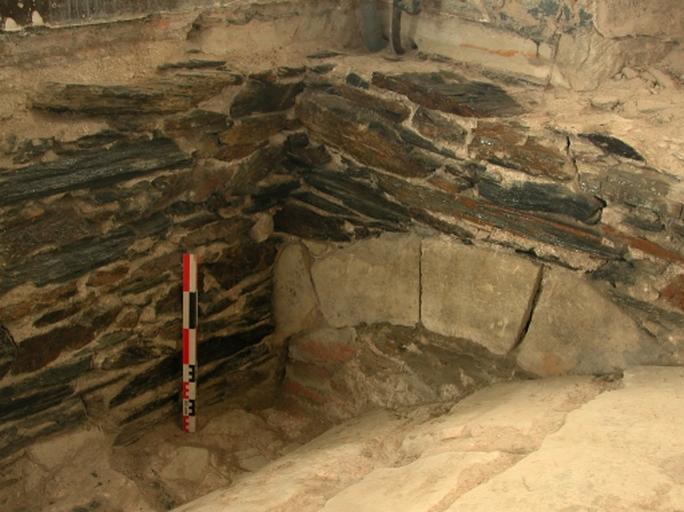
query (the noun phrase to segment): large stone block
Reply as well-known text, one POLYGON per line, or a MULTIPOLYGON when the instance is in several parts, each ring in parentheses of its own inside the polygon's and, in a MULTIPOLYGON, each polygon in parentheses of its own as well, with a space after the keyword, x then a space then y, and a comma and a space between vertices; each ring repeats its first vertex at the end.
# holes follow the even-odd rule
POLYGON ((542 284, 542 290, 529 329, 518 354, 518 363, 525 369, 542 376, 548 376, 572 373, 584 374, 593 373, 605 373, 624 368, 631 362, 656 362, 657 351, 648 349, 635 322, 614 304, 581 278, 569 271, 554 268, 545 274, 542 284))
POLYGON ((539 280, 540 268, 527 260, 492 250, 470 247, 440 239, 423 240, 421 271, 422 275, 421 304, 421 319, 426 328, 443 335, 469 339, 483 346, 495 354, 505 354, 515 346, 530 312, 539 280))
POLYGON ((309 256, 305 247, 300 244, 293 244, 285 247, 279 256, 275 265, 273 306, 276 325, 278 334, 287 337, 308 327, 317 315, 317 301, 309 269, 309 256))
POLYGON ((416 325, 419 315, 419 273, 420 239, 410 236, 387 236, 382 238, 367 240, 356 243, 315 262, 312 268, 312 276, 324 317, 331 326, 338 327, 387 322, 398 325, 416 325))

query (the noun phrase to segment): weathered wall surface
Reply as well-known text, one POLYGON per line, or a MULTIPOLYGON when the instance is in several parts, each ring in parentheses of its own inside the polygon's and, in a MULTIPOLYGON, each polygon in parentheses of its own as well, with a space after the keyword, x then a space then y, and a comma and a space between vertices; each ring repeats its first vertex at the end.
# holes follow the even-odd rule
MULTIPOLYGON (((276 324, 285 323, 290 337, 284 394, 323 412, 331 420, 345 419, 371 407, 399 407, 460 397, 480 386, 517 376, 610 373, 638 364, 681 365, 684 361, 684 310, 680 301, 682 272, 682 193, 680 173, 657 168, 635 148, 606 131, 582 131, 594 126, 590 108, 577 128, 568 130, 550 120, 537 101, 540 91, 526 84, 494 82, 476 73, 427 61, 404 59, 402 74, 393 63, 339 57, 329 60, 340 64, 327 76, 309 79, 309 88, 298 97, 295 112, 309 134, 286 141, 285 166, 300 183, 274 215, 275 230, 305 241, 292 243, 276 265, 276 324), (298 315, 297 303, 307 307, 298 315)), ((592 114, 605 121, 600 108, 592 114)))
MULTIPOLYGON (((582 90, 595 88, 603 81, 619 72, 623 66, 647 67, 660 62, 673 52, 680 56, 679 63, 668 63, 679 77, 683 72, 680 46, 684 38, 684 6, 676 0, 520 0, 504 2, 497 0, 472 1, 468 0, 426 0, 421 15, 404 17, 406 48, 415 43, 421 52, 439 54, 461 62, 480 65, 492 70, 515 74, 538 83, 549 83, 582 90)), ((387 13, 391 2, 385 2, 387 13)))
MULTIPOLYGON (((2 265, 0 332, 0 449, 4 455, 37 438, 89 420, 121 434, 124 443, 139 425, 171 410, 177 395, 180 252, 193 249, 202 263, 202 398, 209 401, 236 397, 254 402, 279 376, 282 341, 289 345, 285 395, 325 409, 330 419, 342 419, 372 406, 398 406, 459 397, 482 385, 516 376, 612 372, 635 363, 680 364, 684 361, 682 141, 668 126, 684 118, 679 83, 669 75, 623 68, 621 83, 639 83, 633 104, 619 96, 587 96, 537 87, 511 69, 476 71, 429 52, 400 59, 320 53, 336 41, 336 51, 358 50, 356 21, 351 12, 331 3, 293 14, 287 1, 255 9, 169 14, 93 27, 2 35, 0 131, 0 261, 2 265), (272 281, 273 265, 281 277, 272 281)), ((511 21, 506 33, 533 37, 511 21)), ((541 28, 534 36, 546 44, 555 39, 541 28)))
MULTIPOLYGON (((18 36, 4 35, 6 56, 0 68, 8 101, 2 108, 3 126, 0 136, 0 269, 0 456, 10 455, 36 439, 87 422, 96 424, 125 443, 140 433, 142 427, 175 409, 178 394, 181 252, 196 253, 202 269, 200 282, 202 331, 198 355, 202 368, 200 406, 223 400, 257 404, 273 396, 281 349, 268 341, 275 327, 271 312, 272 268, 282 239, 272 235, 272 220, 267 210, 293 187, 274 175, 281 166, 283 137, 300 126, 293 113, 294 100, 302 91, 306 65, 270 67, 259 62, 261 73, 253 74, 235 52, 232 64, 201 52, 232 26, 231 17, 246 15, 235 9, 226 15, 219 11, 119 23, 18 36)), ((313 18, 266 8, 258 13, 263 27, 286 23, 295 32, 300 22, 313 27, 313 18)), ((311 73, 323 72, 315 58, 310 60, 311 73)), ((263 50, 278 42, 277 37, 263 44, 263 50)), ((254 56, 254 48, 246 44, 241 48, 254 56)), ((321 25, 328 23, 323 9, 321 25)))

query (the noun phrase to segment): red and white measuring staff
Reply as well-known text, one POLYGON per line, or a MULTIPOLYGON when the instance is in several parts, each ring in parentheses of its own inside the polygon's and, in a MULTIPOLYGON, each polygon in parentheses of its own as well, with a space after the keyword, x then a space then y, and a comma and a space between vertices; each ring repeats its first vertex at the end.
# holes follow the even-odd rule
POLYGON ((185 432, 194 432, 196 427, 197 374, 197 334, 198 312, 197 271, 197 264, 194 254, 183 254, 183 295, 182 299, 183 311, 182 350, 182 386, 181 390, 182 408, 182 427, 185 432))

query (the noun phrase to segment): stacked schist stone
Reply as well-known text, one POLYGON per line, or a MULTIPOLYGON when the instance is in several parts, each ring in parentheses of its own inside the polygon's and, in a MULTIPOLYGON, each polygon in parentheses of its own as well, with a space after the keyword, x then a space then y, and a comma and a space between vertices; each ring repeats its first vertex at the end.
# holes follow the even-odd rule
POLYGON ((193 252, 200 262, 201 338, 199 349, 201 404, 230 399, 256 403, 273 382, 277 357, 264 340, 274 329, 271 311, 272 267, 279 246, 260 211, 269 207, 273 198, 288 191, 280 185, 257 185, 281 161, 281 149, 269 143, 270 137, 299 125, 287 111, 302 88, 303 67, 249 78, 229 71, 222 62, 196 60, 162 66, 155 77, 137 85, 113 86, 49 84, 33 99, 32 108, 46 119, 98 119, 108 122, 107 130, 72 141, 49 139, 17 141, 9 157, 15 165, 0 171, 0 259, 2 267, 0 329, 0 456, 10 455, 35 439, 89 420, 120 434, 118 442, 128 442, 147 424, 176 408, 179 387, 181 310, 181 253, 193 252), (197 106, 223 92, 229 97, 208 110, 197 106))
POLYGON ((529 106, 516 93, 532 86, 466 78, 431 60, 413 62, 411 73, 346 71, 355 61, 328 52, 311 56, 307 66, 282 68, 247 76, 231 72, 223 62, 196 60, 161 66, 156 77, 136 85, 110 86, 50 84, 32 102, 37 115, 104 119, 110 129, 72 141, 45 139, 16 142, 9 155, 15 164, 0 173, 2 300, 0 345, 0 456, 11 454, 38 438, 90 420, 118 434, 120 444, 177 407, 180 372, 181 253, 196 253, 200 266, 199 405, 224 401, 256 405, 279 388, 288 397, 321 410, 333 421, 369 408, 454 399, 495 380, 567 373, 611 373, 630 364, 681 364, 684 360, 681 247, 684 230, 674 177, 650 167, 634 149, 607 134, 571 134, 525 124, 529 106), (344 59, 345 71, 338 75, 335 59, 344 59))
POLYGON ((469 69, 470 79, 426 55, 424 62, 411 62, 403 74, 387 62, 355 67, 353 58, 343 62, 355 72, 309 81, 294 110, 308 134, 289 137, 285 144, 286 168, 301 183, 274 215, 276 231, 295 235, 306 242, 290 245, 281 253, 276 272, 275 315, 289 340, 289 358, 283 389, 287 395, 317 408, 334 420, 349 417, 369 407, 397 407, 458 398, 478 387, 502 379, 575 373, 613 375, 630 364, 684 364, 682 191, 678 179, 662 170, 652 168, 634 148, 607 133, 568 133, 534 121, 534 97, 543 90, 529 83, 508 80, 496 83, 469 69))

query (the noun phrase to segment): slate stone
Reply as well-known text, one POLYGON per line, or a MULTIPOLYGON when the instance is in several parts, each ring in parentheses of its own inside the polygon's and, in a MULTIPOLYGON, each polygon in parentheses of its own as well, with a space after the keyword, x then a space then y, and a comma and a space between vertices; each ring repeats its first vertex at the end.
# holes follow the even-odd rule
MULTIPOLYGON (((180 394, 178 391, 174 391, 147 403, 141 407, 135 409, 129 414, 119 421, 119 425, 125 425, 149 415, 169 405, 177 404, 180 398, 180 394)), ((129 444, 129 443, 122 442, 124 431, 116 439, 115 446, 119 446, 129 444)), ((171 501, 170 509, 176 506, 175 502, 171 501)))
POLYGON ((4 326, 0 325, 0 379, 6 375, 11 367, 16 356, 17 348, 15 343, 9 331, 4 326))
POLYGON ((82 309, 82 304, 75 304, 65 308, 59 309, 45 314, 32 323, 36 327, 42 327, 59 322, 76 314, 82 309))
POLYGON ((326 74, 335 69, 336 65, 331 63, 327 63, 311 67, 310 70, 313 73, 321 75, 326 74))
POLYGON ((473 139, 469 147, 470 154, 475 158, 535 176, 546 176, 563 181, 573 179, 575 171, 567 157, 557 148, 541 144, 537 138, 526 133, 525 129, 518 125, 489 122, 479 122, 477 127, 473 132, 473 139))
POLYGON ((235 195, 250 195, 254 193, 258 190, 258 183, 272 173, 278 170, 281 166, 283 157, 282 148, 278 147, 266 147, 259 150, 239 165, 235 174, 229 182, 229 192, 235 195))
POLYGON ((247 238, 224 250, 218 261, 204 264, 203 267, 206 272, 210 273, 225 290, 229 290, 249 276, 271 267, 275 259, 278 242, 272 239, 261 243, 257 243, 247 238))
POLYGON ((228 128, 230 122, 229 118, 225 114, 198 109, 196 109, 177 117, 167 118, 164 123, 164 129, 169 132, 184 132, 188 134, 195 134, 198 132, 205 134, 214 135, 224 131, 228 128))
POLYGON ((295 67, 287 66, 278 67, 276 73, 278 77, 283 78, 290 78, 298 76, 304 75, 306 71, 306 67, 304 66, 295 67))
POLYGON ((667 198, 672 186, 678 181, 675 177, 648 167, 640 167, 626 163, 615 166, 607 166, 592 162, 578 161, 580 190, 595 195, 609 202, 621 203, 633 207, 639 207, 662 213, 667 213, 667 198))
POLYGON ((248 330, 223 336, 219 336, 208 339, 198 345, 198 363, 200 366, 205 365, 231 357, 239 357, 240 352, 249 347, 256 345, 263 340, 263 338, 274 332, 274 326, 270 324, 258 325, 248 330))
POLYGON ((153 80, 140 85, 123 86, 119 85, 63 84, 49 83, 33 98, 32 105, 34 109, 60 113, 64 112, 96 116, 133 116, 174 113, 188 110, 199 103, 220 93, 225 87, 242 83, 243 79, 238 74, 220 73, 179 73, 164 79, 153 80))
POLYGON ((218 69, 225 68, 226 62, 227 61, 202 59, 189 59, 189 60, 163 64, 158 66, 157 70, 162 71, 184 69, 218 69))
POLYGON ((296 113, 306 127, 326 142, 348 152, 361 163, 384 169, 400 175, 418 177, 428 175, 439 166, 436 162, 406 143, 399 133, 395 124, 376 111, 365 108, 358 108, 357 104, 348 99, 318 91, 306 91, 296 105, 296 113))
POLYGON ((362 182, 353 179, 343 172, 310 169, 302 173, 302 177, 306 183, 317 189, 338 199, 347 207, 369 217, 393 223, 410 223, 410 218, 406 209, 403 205, 390 201, 383 197, 381 192, 362 182))
POLYGON ((43 156, 50 150, 54 149, 56 145, 56 142, 54 138, 39 138, 35 139, 30 139, 25 141, 15 150, 13 158, 13 163, 18 164, 24 164, 43 156))
POLYGON ((0 228, 0 255, 5 261, 8 266, 24 261, 36 251, 43 248, 67 245, 80 239, 98 235, 102 232, 96 215, 91 218, 83 215, 73 208, 66 208, 56 205, 37 217, 25 219, 8 216, 7 223, 0 228))
POLYGON ((0 402, 0 421, 9 421, 14 420, 32 415, 59 404, 65 399, 73 395, 74 391, 73 387, 69 385, 63 385, 44 390, 18 398, 12 398, 0 402))
POLYGON ((341 96, 357 104, 357 108, 369 109, 396 123, 400 123, 407 119, 410 115, 410 109, 402 103, 394 100, 373 95, 356 88, 338 84, 339 85, 327 87, 324 91, 341 96))
POLYGON ((288 233, 306 239, 312 239, 338 241, 350 241, 351 237, 345 228, 345 222, 342 218, 325 216, 319 214, 308 208, 292 203, 286 203, 274 216, 274 229, 278 232, 288 233))
POLYGON ((20 341, 18 345, 16 357, 12 366, 12 373, 16 375, 35 371, 42 368, 56 359, 64 351, 77 349, 83 347, 92 341, 99 330, 109 324, 118 313, 118 309, 112 312, 103 314, 92 319, 90 324, 77 324, 56 328, 43 334, 33 336, 20 341))
POLYGON ((324 145, 311 146, 308 136, 304 133, 299 133, 288 136, 284 144, 285 161, 284 164, 287 168, 295 168, 300 166, 311 167, 322 167, 332 161, 332 157, 324 145))
POLYGON ((252 196, 252 205, 244 210, 247 213, 255 213, 264 211, 282 203, 294 190, 298 189, 300 185, 299 181, 293 180, 261 188, 252 196))
POLYGON ((87 238, 45 253, 35 256, 5 270, 5 277, 0 283, 0 291, 6 291, 24 282, 32 282, 39 286, 56 282, 61 282, 78 277, 92 270, 122 258, 135 239, 133 232, 129 229, 121 228, 101 238, 87 238))
POLYGON ((230 115, 234 118, 238 118, 257 113, 268 113, 286 110, 294 106, 296 97, 304 90, 304 86, 303 82, 288 83, 279 83, 264 79, 258 79, 250 78, 240 92, 236 95, 230 108, 230 115))
POLYGON ((72 190, 87 188, 100 187, 161 170, 171 170, 187 166, 192 162, 191 158, 184 154, 170 138, 156 138, 149 140, 121 140, 105 150, 98 148, 87 149, 51 162, 38 164, 0 173, 0 206, 5 206, 30 199, 34 199, 72 190))
POLYGON ((478 187, 479 194, 491 202, 504 206, 523 210, 566 215, 573 218, 589 224, 595 224, 599 219, 601 210, 605 206, 604 202, 591 195, 582 193, 574 193, 569 189, 559 185, 530 182, 518 182, 508 185, 503 185, 490 178, 479 180, 478 187))
POLYGON ((586 227, 539 217, 522 211, 499 207, 487 202, 464 196, 458 196, 431 188, 410 183, 384 174, 376 173, 375 178, 380 189, 386 192, 398 202, 412 209, 425 210, 451 216, 471 222, 504 230, 528 238, 549 244, 579 250, 606 259, 621 259, 625 252, 624 246, 606 238, 603 234, 586 227))
POLYGON ((643 156, 637 152, 634 148, 619 139, 609 135, 598 133, 590 133, 586 134, 581 134, 581 136, 586 138, 596 146, 602 149, 607 153, 634 160, 639 161, 644 161, 643 156))
POLYGON ((414 102, 425 107, 466 117, 509 117, 524 114, 524 109, 499 86, 484 82, 469 82, 449 73, 408 73, 396 75, 387 75, 376 71, 372 76, 373 85, 408 96, 414 102))
POLYGON ((120 392, 111 399, 109 403, 109 408, 114 408, 123 404, 132 399, 136 398, 145 392, 159 387, 167 383, 180 378, 181 374, 181 353, 174 353, 163 358, 146 370, 138 372, 136 376, 123 387, 120 392))
POLYGON ((34 415, 24 420, 19 424, 0 425, 0 459, 12 454, 31 444, 37 440, 73 428, 82 424, 88 419, 80 398, 74 398, 64 400, 54 407, 34 415))
POLYGON ((349 73, 345 79, 345 83, 351 86, 363 89, 369 89, 370 83, 362 78, 358 75, 354 73, 349 73))
POLYGON ((223 160, 230 160, 230 157, 239 158, 243 155, 241 148, 256 148, 265 142, 268 138, 280 133, 290 128, 292 123, 283 112, 252 117, 246 117, 233 124, 219 135, 219 140, 223 145, 231 147, 236 147, 236 150, 231 152, 228 148, 221 150, 220 157, 223 160))
POLYGON ((346 217, 354 217, 355 213, 351 210, 347 208, 322 197, 322 196, 316 194, 308 191, 298 191, 291 194, 291 197, 316 208, 322 210, 331 214, 346 217))
POLYGON ((105 359, 100 366, 103 370, 120 370, 146 363, 162 357, 168 356, 171 349, 163 346, 157 346, 136 344, 124 347, 121 351, 114 355, 105 359))
POLYGON ((92 366, 91 357, 85 357, 69 363, 45 369, 22 380, 0 388, 0 403, 8 403, 13 399, 34 393, 40 390, 67 385, 90 370, 92 366))
POLYGON ((416 111, 412 120, 413 124, 420 133, 427 138, 453 144, 460 145, 464 143, 468 131, 456 122, 436 112, 420 106, 416 111))
POLYGON ((331 58, 344 55, 340 53, 335 51, 329 50, 323 50, 306 56, 309 59, 324 59, 331 58))

